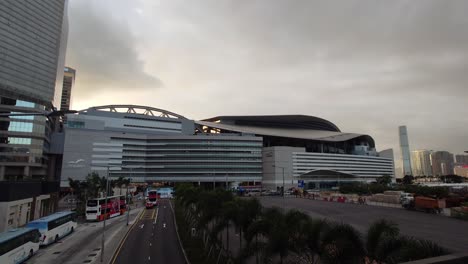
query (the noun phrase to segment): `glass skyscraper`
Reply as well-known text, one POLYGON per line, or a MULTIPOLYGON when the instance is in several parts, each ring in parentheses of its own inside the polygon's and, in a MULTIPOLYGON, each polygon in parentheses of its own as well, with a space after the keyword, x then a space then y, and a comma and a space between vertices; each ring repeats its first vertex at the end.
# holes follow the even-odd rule
POLYGON ((411 162, 409 144, 408 135, 406 126, 400 126, 399 129, 399 136, 401 152, 403 164, 403 175, 413 175, 411 166, 411 162))

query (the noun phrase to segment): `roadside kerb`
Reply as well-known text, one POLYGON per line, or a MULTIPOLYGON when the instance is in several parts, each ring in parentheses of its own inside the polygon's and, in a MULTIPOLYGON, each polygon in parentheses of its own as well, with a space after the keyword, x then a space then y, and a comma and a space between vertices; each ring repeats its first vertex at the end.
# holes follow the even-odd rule
POLYGON ((182 243, 180 237, 178 230, 178 227, 176 221, 176 217, 175 212, 172 205, 172 201, 169 201, 170 206, 173 213, 173 219, 176 232, 179 243, 180 246, 184 256, 185 260, 187 264, 190 264, 190 262, 188 258, 182 243))
POLYGON ((134 221, 130 227, 127 230, 125 234, 120 241, 117 247, 114 251, 112 257, 109 262, 111 264, 113 264, 115 261, 119 252, 126 240, 129 234, 136 224, 140 219, 145 210, 141 210, 139 214, 135 217, 134 221))

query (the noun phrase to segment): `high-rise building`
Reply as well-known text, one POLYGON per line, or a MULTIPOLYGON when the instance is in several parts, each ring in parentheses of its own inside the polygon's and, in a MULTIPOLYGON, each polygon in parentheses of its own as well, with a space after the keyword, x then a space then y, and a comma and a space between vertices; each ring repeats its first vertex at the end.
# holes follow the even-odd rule
POLYGON ((455 156, 455 157, 457 165, 468 165, 468 155, 460 154, 458 155, 455 156))
POLYGON ((432 170, 431 161, 430 157, 431 151, 425 150, 414 150, 416 151, 411 151, 411 156, 412 172, 414 176, 432 176, 432 170))
POLYGON ((436 151, 431 153, 430 157, 432 166, 433 176, 442 176, 454 174, 454 159, 453 154, 450 153, 446 151, 436 151))
POLYGON ((62 94, 61 99, 60 110, 70 110, 72 103, 72 90, 74 86, 76 71, 75 69, 69 67, 65 67, 64 71, 63 82, 62 94))
POLYGON ((57 65, 63 65, 66 43, 62 40, 67 33, 66 0, 46 1, 31 1, 1 0, 0 5, 0 111, 0 174, 0 231, 23 225, 29 220, 47 214, 53 210, 54 196, 58 190, 58 184, 50 173, 50 161, 48 154, 50 147, 50 133, 54 128, 54 123, 44 116, 38 115, 16 115, 20 114, 42 114, 51 109, 55 97, 55 87, 57 82, 62 82, 57 77, 57 65))
POLYGON ((399 136, 401 152, 403 164, 403 175, 413 175, 411 166, 411 162, 409 144, 407 130, 406 126, 400 126, 399 129, 399 136))
POLYGON ((455 175, 463 177, 468 178, 468 165, 464 165, 460 166, 456 166, 454 170, 454 173, 455 175))

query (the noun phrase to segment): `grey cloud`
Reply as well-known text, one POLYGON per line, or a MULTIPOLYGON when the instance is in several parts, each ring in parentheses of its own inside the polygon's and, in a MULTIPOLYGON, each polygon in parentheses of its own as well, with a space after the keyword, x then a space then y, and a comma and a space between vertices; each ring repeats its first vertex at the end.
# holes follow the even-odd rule
POLYGON ((84 96, 96 93, 101 93, 129 89, 140 89, 155 88, 161 86, 160 80, 156 77, 145 72, 144 69, 144 61, 138 57, 137 48, 137 41, 133 35, 124 17, 116 17, 106 10, 98 8, 92 6, 93 2, 76 1, 72 1, 69 8, 70 30, 69 35, 66 65, 77 69, 77 89, 75 89, 76 95, 80 96, 84 96))
MULTIPOLYGON (((464 150, 463 142, 468 142, 466 104, 468 97, 468 17, 466 13, 468 2, 431 0, 421 1, 365 1, 256 0, 248 1, 208 0, 196 2, 178 0, 164 1, 142 1, 143 18, 122 10, 122 5, 132 5, 123 1, 109 1, 110 12, 99 11, 99 16, 84 13, 85 6, 80 4, 80 20, 98 20, 105 29, 98 30, 84 39, 76 34, 74 41, 91 51, 102 50, 109 55, 106 62, 88 56, 84 63, 91 79, 82 95, 90 94, 95 87, 110 87, 109 82, 119 87, 132 86, 150 77, 142 71, 143 63, 147 63, 149 73, 157 73, 166 87, 157 91, 157 99, 147 96, 141 102, 149 105, 164 104, 165 108, 195 118, 202 118, 224 114, 301 114, 316 115, 330 120, 346 131, 370 134, 375 138, 379 149, 393 147, 398 157, 398 125, 406 124, 410 133, 410 145, 415 148, 442 149, 459 152, 464 150), (92 41, 96 34, 104 36, 110 31, 112 35, 100 42, 92 41), (138 73, 122 80, 121 76, 132 69, 139 69, 138 73), (120 14, 133 27, 129 28, 122 18, 116 19, 113 14, 120 14), (113 47, 115 39, 122 43, 123 48, 113 47), (101 70, 109 78, 99 79, 101 70), (137 54, 144 54, 143 61, 137 60, 137 54), (96 69, 95 64, 104 67, 110 69, 96 69), (118 77, 110 74, 114 71, 119 72, 118 77), (121 49, 127 52, 118 56, 121 49)), ((83 57, 85 51, 75 50, 76 58, 83 57)), ((87 27, 80 25, 70 25, 82 29, 87 27)))

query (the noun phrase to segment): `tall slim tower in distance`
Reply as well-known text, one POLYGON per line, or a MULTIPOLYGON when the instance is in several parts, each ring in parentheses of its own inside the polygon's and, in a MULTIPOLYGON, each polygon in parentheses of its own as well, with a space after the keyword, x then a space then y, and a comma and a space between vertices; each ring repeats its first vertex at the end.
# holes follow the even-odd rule
POLYGON ((412 175, 411 163, 409 145, 407 130, 406 126, 400 126, 399 129, 399 135, 400 145, 403 163, 403 175, 412 175))
POLYGON ((64 69, 63 80, 63 85, 61 99, 60 110, 70 110, 72 101, 72 92, 74 85, 75 81, 76 71, 75 69, 69 67, 65 67, 64 69))

